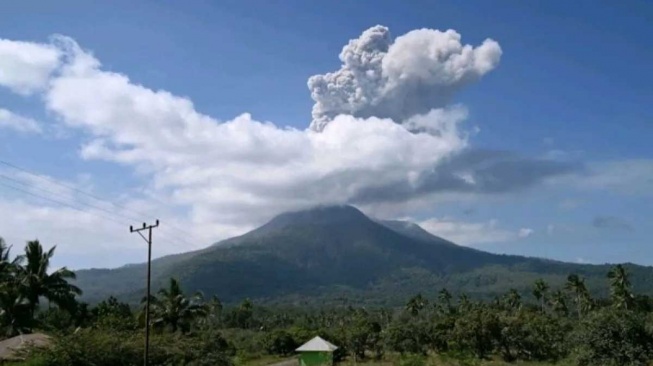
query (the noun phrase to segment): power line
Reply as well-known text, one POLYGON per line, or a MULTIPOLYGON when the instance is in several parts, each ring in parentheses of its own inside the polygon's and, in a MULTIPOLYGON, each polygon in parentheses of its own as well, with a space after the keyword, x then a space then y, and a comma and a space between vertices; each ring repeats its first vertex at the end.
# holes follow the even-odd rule
MULTIPOLYGON (((140 216, 153 217, 153 215, 135 210, 109 200, 100 196, 85 191, 65 183, 63 183, 54 178, 19 166, 10 162, 0 159, 0 164, 4 165, 22 172, 31 175, 59 186, 89 197, 95 200, 109 204, 125 211, 129 211, 140 216)), ((172 228, 192 237, 194 234, 173 225, 167 225, 167 227, 172 228)), ((154 197, 149 197, 164 206, 172 208, 173 207, 154 197)))
POLYGON ((20 192, 28 195, 60 205, 68 207, 81 212, 91 214, 96 216, 113 222, 117 224, 122 226, 123 223, 113 219, 114 218, 104 216, 87 210, 81 209, 70 204, 39 195, 29 191, 1 182, 0 181, 0 185, 20 192))
MULTIPOLYGON (((129 211, 140 216, 152 217, 155 216, 135 210, 101 197, 92 193, 87 192, 48 176, 19 166, 10 162, 0 159, 0 164, 22 172, 59 186, 73 191, 91 198, 97 201, 102 202, 121 209, 124 211, 129 211)), ((187 236, 190 236, 192 240, 195 235, 170 223, 166 228, 175 230, 187 236)), ((173 207, 153 197, 150 197, 165 206, 173 207)), ((129 220, 132 221, 137 219, 130 217, 129 220)), ((106 211, 103 208, 99 210, 106 211)), ((124 217, 124 215, 118 215, 124 217)))
MULTIPOLYGON (((0 181, 0 185, 30 196, 53 203, 58 205, 67 207, 83 213, 92 215, 97 217, 103 219, 110 221, 115 224, 123 227, 127 223, 116 220, 115 218, 100 214, 96 212, 85 209, 80 208, 69 202, 61 201, 48 197, 43 196, 35 193, 28 190, 17 187, 0 181)), ((187 245, 192 246, 192 245, 178 238, 174 241, 168 237, 163 236, 161 239, 171 244, 175 245, 180 242, 187 245)))
MULTIPOLYGON (((65 197, 64 195, 39 187, 33 187, 28 184, 17 179, 12 178, 7 176, 3 174, 0 174, 0 178, 14 182, 30 188, 42 191, 46 193, 60 197, 65 197)), ((75 203, 77 203, 94 209, 99 210, 112 215, 118 216, 130 221, 139 220, 132 217, 125 216, 119 213, 111 211, 101 207, 84 202, 80 200, 75 203)))

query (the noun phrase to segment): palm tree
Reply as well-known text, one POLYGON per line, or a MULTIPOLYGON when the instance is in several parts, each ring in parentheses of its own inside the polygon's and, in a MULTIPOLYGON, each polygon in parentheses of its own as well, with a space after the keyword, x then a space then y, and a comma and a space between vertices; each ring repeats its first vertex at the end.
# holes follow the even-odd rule
POLYGON ((631 284, 629 280, 629 275, 623 266, 620 264, 611 269, 606 276, 610 279, 611 292, 611 296, 615 307, 627 309, 631 306, 634 299, 634 296, 631 291, 631 284))
POLYGON ((6 245, 4 239, 0 237, 0 283, 6 283, 10 277, 14 275, 20 260, 19 256, 10 261, 10 247, 6 245))
POLYGON ((521 296, 517 290, 515 289, 510 289, 508 293, 505 294, 502 303, 506 305, 508 309, 513 310, 517 310, 522 307, 521 306, 521 296))
POLYGON ((566 283, 565 288, 566 289, 574 294, 576 298, 575 303, 576 301, 578 315, 579 319, 581 318, 583 309, 588 310, 591 306, 591 298, 587 289, 585 285, 585 280, 577 275, 575 274, 569 275, 566 283))
POLYGON ((19 258, 18 277, 20 281, 21 288, 25 297, 29 303, 33 314, 38 306, 40 298, 45 298, 50 302, 55 304, 63 309, 71 310, 75 304, 75 296, 83 293, 79 288, 67 282, 76 278, 75 273, 64 267, 58 269, 51 273, 47 273, 50 266, 50 260, 54 255, 56 246, 45 252, 38 240, 27 242, 25 250, 25 255, 19 258))
POLYGON ((422 309, 428 305, 428 300, 421 295, 421 293, 415 296, 409 300, 405 307, 408 312, 413 316, 417 316, 422 309))
POLYGON ((0 238, 0 335, 6 336, 10 337, 28 331, 31 324, 30 310, 29 305, 20 290, 20 287, 16 275, 20 258, 15 258, 10 261, 10 249, 2 238, 0 238))
POLYGON ((549 285, 542 279, 538 279, 534 284, 534 286, 532 292, 535 298, 539 301, 541 306, 541 310, 544 314, 545 308, 546 294, 549 288, 549 285))
POLYGON ((161 328, 169 328, 173 333, 178 331, 185 332, 189 332, 192 322, 197 318, 206 316, 208 313, 208 306, 202 303, 203 298, 201 293, 197 293, 190 297, 186 297, 181 288, 179 282, 175 279, 171 277, 168 288, 161 289, 158 293, 158 297, 152 296, 151 300, 153 320, 151 325, 161 328))
POLYGON ((215 294, 211 299, 206 305, 207 312, 206 316, 202 321, 202 323, 210 328, 217 327, 221 324, 222 320, 223 306, 222 302, 215 294))
POLYGON ((550 299, 550 303, 553 309, 556 313, 561 314, 566 316, 568 313, 567 298, 565 294, 561 290, 557 290, 552 294, 550 299))
POLYGON ((450 313, 452 308, 451 304, 452 296, 450 292, 445 288, 443 288, 440 292, 439 290, 438 299, 438 307, 442 312, 446 313, 450 313))
POLYGON ((33 321, 31 305, 21 292, 19 287, 13 278, 0 284, 0 335, 10 337, 20 334, 29 332, 33 321))
POLYGON ((463 293, 463 294, 459 296, 458 307, 459 312, 462 313, 470 309, 472 305, 471 301, 468 296, 467 294, 463 293))

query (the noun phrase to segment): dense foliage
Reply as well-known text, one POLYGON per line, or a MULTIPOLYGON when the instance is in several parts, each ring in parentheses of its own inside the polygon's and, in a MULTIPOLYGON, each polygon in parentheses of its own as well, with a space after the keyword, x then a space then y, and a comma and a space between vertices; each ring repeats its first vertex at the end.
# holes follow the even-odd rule
MULTIPOLYGON (((490 301, 473 299, 465 295, 455 296, 445 289, 424 291, 407 299, 403 307, 357 307, 348 305, 317 307, 300 306, 280 307, 260 306, 246 298, 234 306, 226 306, 216 297, 205 299, 199 293, 188 295, 174 278, 151 298, 152 325, 151 365, 232 365, 263 357, 290 357, 299 345, 317 334, 339 346, 334 359, 361 362, 367 360, 385 360, 404 365, 423 365, 429 357, 454 360, 462 364, 474 364, 482 360, 501 359, 505 361, 572 362, 580 366, 599 365, 647 365, 653 358, 653 323, 650 316, 653 302, 649 297, 633 293, 629 272, 619 264, 606 274, 611 296, 603 298, 593 296, 581 275, 571 274, 564 285, 557 288, 540 279, 533 282, 531 295, 525 296, 520 291, 510 290, 490 301)), ((12 260, 3 241, 0 258, 0 290, 0 318, 5 336, 39 330, 55 336, 50 347, 29 349, 25 354, 31 365, 48 366, 106 365, 127 366, 142 364, 144 324, 141 307, 134 308, 111 297, 91 307, 75 300, 80 290, 66 282, 75 275, 66 269, 50 271, 46 268, 54 251, 43 251, 37 241, 28 243, 25 255, 12 260), (40 303, 48 299, 49 306, 40 303)))
POLYGON ((50 259, 54 256, 55 246, 45 253, 39 241, 31 241, 27 243, 24 253, 10 260, 10 249, 0 237, 0 324, 2 333, 6 336, 11 336, 32 330, 38 323, 35 316, 42 299, 47 300, 49 305, 53 305, 71 312, 75 312, 78 305, 74 297, 81 294, 81 290, 67 281, 74 278, 76 274, 64 267, 50 272, 50 259))

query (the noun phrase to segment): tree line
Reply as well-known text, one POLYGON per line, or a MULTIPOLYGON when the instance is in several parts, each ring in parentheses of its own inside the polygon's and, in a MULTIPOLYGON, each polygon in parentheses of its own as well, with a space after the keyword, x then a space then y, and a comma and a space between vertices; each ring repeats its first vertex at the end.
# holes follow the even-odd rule
MULTIPOLYGON (((570 362, 579 366, 602 365, 647 365, 653 358, 653 299, 633 292, 628 272, 622 265, 616 265, 605 276, 610 285, 610 298, 594 298, 582 277, 570 274, 564 286, 552 289, 544 280, 537 280, 528 295, 512 289, 491 301, 479 301, 462 294, 456 296, 445 289, 426 291, 407 300, 404 307, 389 308, 345 306, 322 308, 257 306, 247 298, 237 305, 224 305, 218 297, 205 298, 201 293, 186 294, 178 280, 170 279, 168 284, 151 297, 152 365, 231 365, 270 355, 291 356, 299 345, 318 334, 340 347, 335 355, 337 361, 391 360, 408 365, 427 364, 432 358, 477 364, 490 359, 501 359, 505 361, 570 362)), ((53 271, 49 267, 55 248, 45 251, 37 240, 28 242, 22 255, 11 258, 7 245, 0 240, 0 324, 4 337, 37 331, 53 334, 53 344, 47 349, 30 349, 25 355, 33 365, 130 365, 141 364, 144 325, 143 306, 132 306, 112 297, 92 306, 78 301, 81 290, 73 285, 74 273, 64 267, 53 271)))

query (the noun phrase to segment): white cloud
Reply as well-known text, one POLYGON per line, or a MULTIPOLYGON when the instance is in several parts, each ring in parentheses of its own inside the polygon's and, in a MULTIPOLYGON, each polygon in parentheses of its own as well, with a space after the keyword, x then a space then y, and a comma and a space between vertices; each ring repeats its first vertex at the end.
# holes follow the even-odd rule
MULTIPOLYGON (((0 72, 18 70, 14 80, 1 84, 18 93, 26 94, 41 88, 46 109, 63 125, 85 133, 86 141, 80 149, 81 157, 115 162, 132 168, 151 181, 147 186, 173 206, 189 208, 188 223, 196 235, 207 241, 241 233, 283 211, 316 205, 347 202, 363 189, 414 179, 424 172, 436 169, 441 162, 467 146, 467 134, 458 127, 468 114, 464 106, 448 106, 442 95, 449 94, 495 67, 501 51, 496 43, 491 40, 476 48, 460 45, 457 33, 422 30, 396 39, 383 60, 384 84, 383 103, 395 107, 413 102, 417 90, 436 90, 431 96, 439 101, 423 101, 424 105, 407 113, 380 113, 368 108, 369 115, 348 114, 342 109, 319 132, 312 129, 302 130, 255 120, 247 112, 230 120, 221 121, 197 111, 190 100, 162 90, 153 90, 133 82, 125 75, 103 70, 100 61, 69 38, 55 37, 52 44, 9 42, 32 54, 50 55, 49 62, 32 62, 29 58, 12 55, 12 64, 0 63, 0 72), (406 56, 404 52, 416 52, 415 60, 406 56)), ((350 65, 359 56, 344 55, 350 65)), ((71 219, 72 212, 62 212, 61 217, 71 219)), ((50 224, 54 229, 60 222, 53 219, 50 224)), ((40 215, 36 208, 24 212, 40 215)), ((48 207, 53 217, 58 210, 48 207)), ((119 240, 109 235, 106 240, 119 240)), ((67 233, 74 242, 74 234, 67 233)))
POLYGON ((8 110, 0 108, 0 128, 11 129, 23 133, 41 133, 42 130, 38 122, 33 119, 19 115, 8 110))
POLYGON ((534 230, 524 228, 517 231, 510 230, 499 227, 499 223, 496 219, 484 222, 468 222, 458 221, 447 218, 440 219, 436 218, 432 218, 418 223, 419 225, 433 234, 444 238, 460 245, 473 246, 492 243, 496 243, 509 242, 530 236, 534 230))
POLYGON ((518 233, 518 237, 521 238, 526 238, 530 236, 534 233, 534 230, 530 228, 521 228, 518 233))
POLYGON ((0 39, 0 86, 4 86, 17 93, 27 95, 45 88, 53 71, 59 66, 61 53, 59 49, 53 45, 47 44, 40 44, 0 39))
POLYGON ((442 31, 430 29, 414 30, 392 40, 388 27, 376 26, 364 31, 359 38, 350 40, 340 54, 341 68, 334 72, 311 77, 307 83, 314 101, 312 129, 320 130, 340 113, 364 118, 372 116, 389 118, 399 123, 415 115, 419 115, 448 104, 452 95, 464 86, 478 79, 498 65, 502 51, 497 42, 487 38, 479 47, 461 44, 461 35, 453 30, 442 31))

